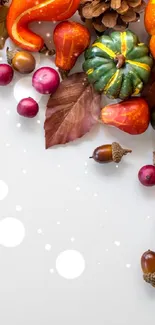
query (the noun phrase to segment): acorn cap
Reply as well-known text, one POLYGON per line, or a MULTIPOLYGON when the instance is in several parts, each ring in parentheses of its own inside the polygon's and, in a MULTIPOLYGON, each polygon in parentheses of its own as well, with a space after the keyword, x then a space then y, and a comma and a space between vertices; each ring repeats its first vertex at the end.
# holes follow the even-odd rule
POLYGON ((153 273, 143 274, 143 278, 146 282, 150 284, 154 287, 155 287, 155 272, 153 273))
POLYGON ((132 152, 132 150, 128 149, 124 149, 118 144, 120 143, 114 142, 112 144, 112 158, 114 162, 119 163, 124 155, 125 155, 132 152))

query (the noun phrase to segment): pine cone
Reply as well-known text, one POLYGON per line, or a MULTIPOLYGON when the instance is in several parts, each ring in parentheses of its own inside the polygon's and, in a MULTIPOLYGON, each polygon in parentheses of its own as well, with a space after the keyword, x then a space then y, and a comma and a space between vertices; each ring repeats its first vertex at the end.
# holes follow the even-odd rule
POLYGON ((145 2, 142 0, 81 0, 79 8, 79 13, 83 22, 91 22, 95 30, 100 33, 104 32, 106 29, 111 28, 118 31, 122 31, 127 28, 129 23, 138 21, 140 17, 140 13, 144 10, 145 6, 145 2))

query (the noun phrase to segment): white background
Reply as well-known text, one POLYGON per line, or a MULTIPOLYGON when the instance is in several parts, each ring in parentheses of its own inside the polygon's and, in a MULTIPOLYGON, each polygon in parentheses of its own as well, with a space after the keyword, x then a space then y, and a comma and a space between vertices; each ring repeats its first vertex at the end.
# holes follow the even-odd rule
MULTIPOLYGON (((155 148, 155 131, 149 128, 145 134, 138 136, 131 136, 123 133, 117 129, 101 125, 96 127, 88 134, 81 139, 67 145, 45 150, 43 124, 48 96, 39 97, 31 88, 31 77, 15 74, 13 81, 9 87, 0 87, 0 181, 0 225, 0 320, 3 325, 52 325, 77 325, 81 324, 116 325, 146 324, 153 321, 154 313, 155 289, 143 282, 140 264, 141 254, 148 249, 155 249, 155 188, 144 188, 138 183, 137 173, 143 165, 152 163, 152 152, 155 148), (133 149, 133 153, 123 158, 120 164, 99 165, 88 158, 96 147, 117 140, 122 146, 133 149), (37 117, 30 120, 22 118, 16 112, 17 100, 28 95, 34 96, 39 101, 40 111, 37 117)), ((48 45, 52 45, 52 38, 53 24, 37 23, 33 28, 44 35, 48 45)), ((141 22, 133 25, 132 29, 137 30, 140 37, 140 41, 144 42, 148 39, 141 22)), ((47 65, 54 66, 54 61, 38 54, 37 59, 38 67, 47 65)), ((81 70, 82 57, 73 71, 81 70)), ((0 61, 5 63, 5 54, 3 50, 0 54, 0 61)), ((13 46, 8 40, 6 45, 13 46)))

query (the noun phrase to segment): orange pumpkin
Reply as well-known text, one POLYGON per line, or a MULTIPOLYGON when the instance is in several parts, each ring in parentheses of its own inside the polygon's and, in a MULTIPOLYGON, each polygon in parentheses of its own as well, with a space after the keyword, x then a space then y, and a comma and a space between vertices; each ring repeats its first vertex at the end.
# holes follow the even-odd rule
POLYGON ((151 36, 150 43, 150 50, 154 58, 155 58, 155 1, 153 0, 149 0, 146 7, 145 11, 144 22, 146 30, 151 36))

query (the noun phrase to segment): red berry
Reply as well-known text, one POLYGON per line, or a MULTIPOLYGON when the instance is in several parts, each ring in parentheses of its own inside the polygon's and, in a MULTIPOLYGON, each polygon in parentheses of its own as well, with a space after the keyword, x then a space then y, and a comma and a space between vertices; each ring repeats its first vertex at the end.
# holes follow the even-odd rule
POLYGON ((25 98, 21 100, 18 104, 17 109, 18 114, 25 117, 32 118, 36 116, 39 110, 39 107, 37 102, 33 99, 29 97, 30 98, 25 98))

